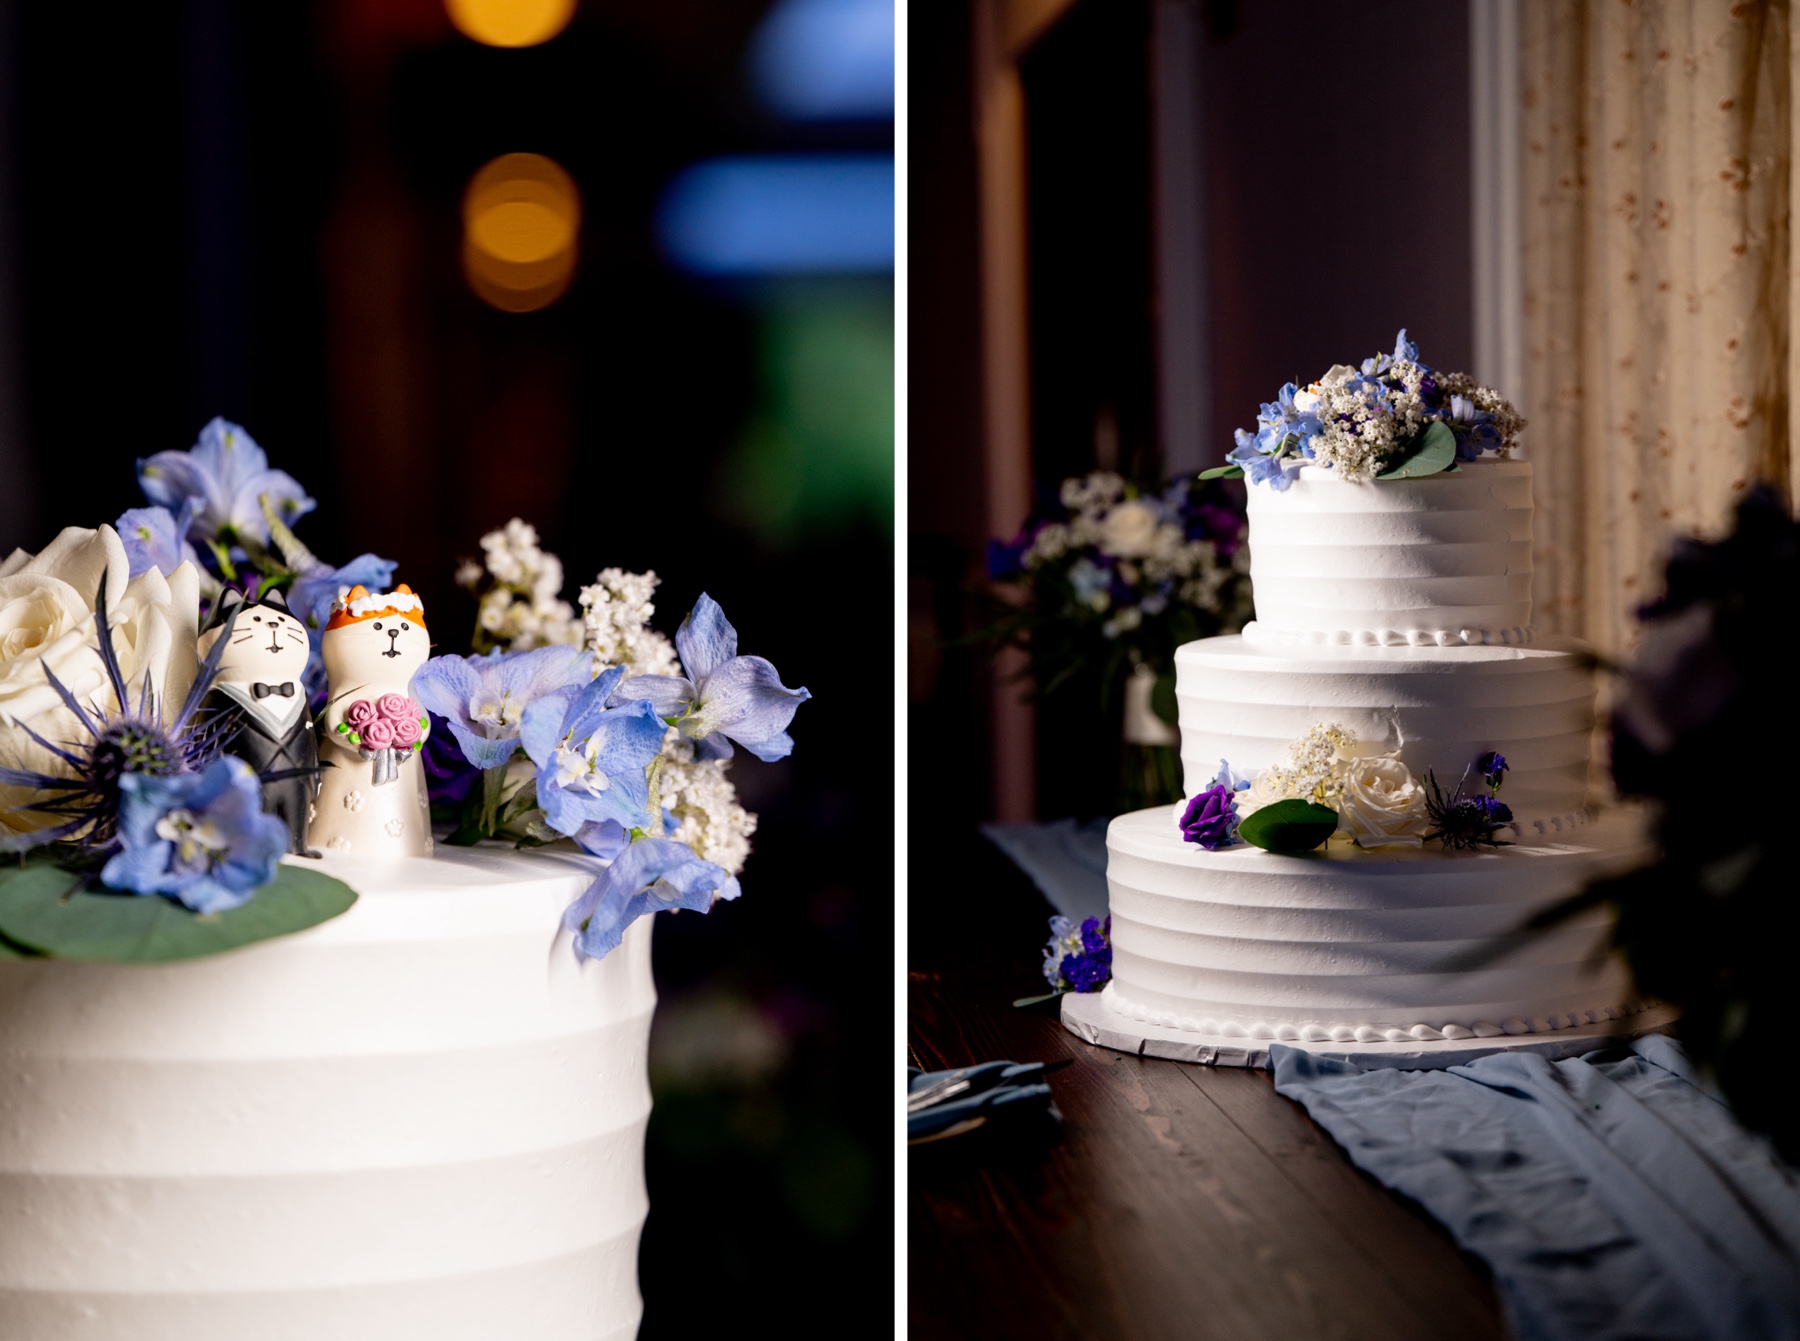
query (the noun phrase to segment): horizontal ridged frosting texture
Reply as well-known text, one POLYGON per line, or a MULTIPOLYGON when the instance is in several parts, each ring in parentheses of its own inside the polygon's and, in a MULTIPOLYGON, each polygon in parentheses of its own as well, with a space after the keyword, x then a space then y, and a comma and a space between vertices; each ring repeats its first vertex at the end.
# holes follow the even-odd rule
POLYGON ((1186 643, 1176 653, 1176 686, 1185 790, 1190 794, 1204 787, 1223 759, 1244 773, 1284 762, 1288 745, 1321 722, 1341 722, 1358 740, 1392 749, 1421 781, 1430 770, 1446 789, 1453 789, 1465 770, 1487 749, 1503 752, 1510 766, 1501 795, 1523 826, 1559 828, 1584 807, 1596 693, 1592 675, 1572 649, 1540 644, 1528 647, 1274 648, 1253 644, 1239 635, 1186 643))
POLYGON ((532 1338, 577 1341, 634 1336, 641 1307, 636 1286, 637 1241, 647 1206, 641 1164, 649 1100, 645 1054, 654 998, 646 919, 605 960, 578 965, 558 928, 561 913, 592 877, 564 858, 484 847, 383 864, 328 858, 321 866, 359 890, 359 903, 342 917, 306 932, 186 964, 121 966, 21 961, 0 963, 0 1335, 55 1341, 269 1341, 532 1338))
POLYGON ((1321 467, 1304 467, 1284 492, 1263 485, 1248 489, 1249 546, 1256 618, 1253 628, 1263 638, 1345 644, 1514 643, 1529 640, 1532 518, 1530 464, 1522 460, 1466 463, 1460 470, 1419 479, 1353 483, 1321 467))
POLYGON ((1630 989, 1621 965, 1601 956, 1609 915, 1601 908, 1571 919, 1552 932, 1525 937, 1515 934, 1533 912, 1640 857, 1643 847, 1637 816, 1619 811, 1564 841, 1461 854, 1437 848, 1367 852, 1336 844, 1317 854, 1282 856, 1243 846, 1211 852, 1181 841, 1171 806, 1119 816, 1108 828, 1108 876, 1114 959, 1110 999, 1115 1009, 1170 1027, 1267 1037, 1309 1029, 1321 1037, 1365 1031, 1540 1032, 1619 1015, 1630 989))

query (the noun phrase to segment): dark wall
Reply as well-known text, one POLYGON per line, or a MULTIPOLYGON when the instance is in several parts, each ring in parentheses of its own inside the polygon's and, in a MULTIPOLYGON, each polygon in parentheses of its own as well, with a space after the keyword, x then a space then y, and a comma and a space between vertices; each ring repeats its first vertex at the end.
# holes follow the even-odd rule
POLYGON ((1390 349, 1403 325, 1432 365, 1468 371, 1473 358, 1467 5, 1439 0, 1386 0, 1325 4, 1310 0, 1243 0, 1207 6, 1212 22, 1203 63, 1214 422, 1209 432, 1223 451, 1286 380, 1312 381, 1332 365, 1390 349))

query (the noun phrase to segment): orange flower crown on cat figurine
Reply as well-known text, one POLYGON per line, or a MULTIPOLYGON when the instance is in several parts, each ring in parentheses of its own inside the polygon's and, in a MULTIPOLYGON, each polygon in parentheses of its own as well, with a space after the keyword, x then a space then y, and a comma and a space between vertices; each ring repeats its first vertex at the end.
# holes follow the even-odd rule
POLYGON ((371 593, 359 584, 343 592, 333 603, 331 615, 326 626, 327 632, 355 623, 387 617, 406 617, 425 628, 422 602, 407 584, 400 584, 390 593, 371 593))

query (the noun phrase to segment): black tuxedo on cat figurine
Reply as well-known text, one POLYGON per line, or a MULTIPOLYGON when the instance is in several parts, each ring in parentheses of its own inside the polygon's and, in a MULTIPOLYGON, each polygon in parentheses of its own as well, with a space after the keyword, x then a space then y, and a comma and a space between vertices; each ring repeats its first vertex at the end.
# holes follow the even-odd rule
POLYGON ((229 714, 237 729, 224 748, 264 775, 297 769, 310 770, 303 775, 262 783, 263 810, 281 818, 289 829, 291 853, 318 857, 307 845, 308 828, 318 788, 318 752, 303 678, 308 656, 307 631, 277 592, 251 602, 244 593, 227 589, 200 639, 198 651, 204 658, 220 637, 228 641, 201 711, 214 716, 229 714))

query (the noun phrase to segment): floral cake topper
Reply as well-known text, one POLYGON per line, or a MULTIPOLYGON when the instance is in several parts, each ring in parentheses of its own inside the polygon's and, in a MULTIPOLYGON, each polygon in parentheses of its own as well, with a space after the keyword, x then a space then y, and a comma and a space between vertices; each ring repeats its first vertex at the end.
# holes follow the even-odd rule
POLYGON ((1228 465, 1202 472, 1200 479, 1243 476, 1279 491, 1290 487, 1298 471, 1308 464, 1332 469, 1348 481, 1418 478, 1454 470, 1485 455, 1509 456, 1526 422, 1506 399, 1466 374, 1437 371, 1420 360, 1418 347, 1401 329, 1392 353, 1373 356, 1356 367, 1338 364, 1304 388, 1291 381, 1280 389, 1275 401, 1263 404, 1255 430, 1237 430, 1228 465))

